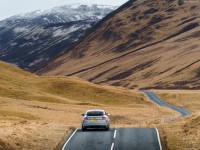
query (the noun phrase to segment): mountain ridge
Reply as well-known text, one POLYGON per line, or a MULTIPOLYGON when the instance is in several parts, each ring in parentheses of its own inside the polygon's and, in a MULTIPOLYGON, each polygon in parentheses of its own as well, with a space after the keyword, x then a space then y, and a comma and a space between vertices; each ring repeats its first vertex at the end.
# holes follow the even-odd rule
MULTIPOLYGON (((54 22, 47 22, 47 24, 52 23, 77 21, 78 20, 83 20, 92 19, 88 17, 92 16, 93 18, 93 20, 100 19, 101 19, 105 16, 107 10, 105 10, 103 9, 108 9, 108 11, 116 9, 118 6, 101 5, 95 4, 86 4, 76 3, 78 4, 64 5, 55 7, 51 9, 41 10, 43 9, 36 10, 31 12, 25 13, 20 14, 12 16, 6 19, 0 21, 1 22, 8 20, 25 19, 33 19, 39 17, 43 17, 54 14, 54 15, 58 15, 55 17, 59 17, 60 14, 62 18, 64 16, 63 20, 54 22), (85 14, 83 11, 87 11, 87 13, 90 13, 90 16, 85 14), (80 16, 76 18, 76 15, 80 15, 80 16), (98 8, 101 11, 97 11, 98 8), (100 14, 95 14, 95 13, 99 13, 100 14), (104 10, 105 11, 105 15, 104 12, 104 10), (90 10, 87 10, 88 9, 90 10), (98 12, 95 12, 96 11, 98 12)), ((43 23, 42 21, 39 22, 43 23)), ((52 21, 51 19, 50 21, 52 21)))
POLYGON ((199 56, 198 45, 200 17, 198 13, 199 3, 181 3, 177 0, 147 1, 137 1, 133 0, 128 2, 114 12, 117 12, 108 16, 99 23, 98 26, 94 26, 91 32, 87 34, 83 40, 77 43, 72 49, 40 69, 37 73, 41 75, 46 75, 77 76, 96 83, 123 86, 131 88, 179 88, 194 89, 198 88, 199 78, 196 72, 198 72, 199 64, 199 56))

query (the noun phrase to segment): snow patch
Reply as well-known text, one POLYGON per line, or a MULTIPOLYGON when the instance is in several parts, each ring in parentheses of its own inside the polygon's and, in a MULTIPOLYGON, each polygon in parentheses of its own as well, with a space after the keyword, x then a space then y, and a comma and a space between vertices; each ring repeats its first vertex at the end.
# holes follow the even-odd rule
POLYGON ((70 6, 68 7, 75 9, 79 8, 81 4, 80 4, 76 3, 78 4, 73 4, 70 6))
POLYGON ((81 20, 81 19, 80 15, 75 15, 73 16, 77 19, 75 20, 81 20))
POLYGON ((46 22, 50 23, 50 20, 47 18, 43 18, 43 20, 48 21, 46 22))
POLYGON ((35 41, 39 39, 39 37, 32 36, 28 36, 23 39, 35 41))
POLYGON ((19 46, 21 48, 27 46, 25 47, 31 46, 34 44, 30 42, 23 44, 19 46))
POLYGON ((14 32, 17 33, 27 32, 31 30, 24 27, 18 27, 14 29, 14 32))
POLYGON ((10 43, 11 48, 12 47, 18 44, 15 42, 14 43, 10 43))
POLYGON ((63 29, 59 29, 54 32, 53 33, 53 37, 55 37, 64 36, 69 34, 81 28, 81 25, 80 27, 76 27, 75 25, 67 29, 61 30, 63 29))
POLYGON ((36 51, 32 51, 27 54, 30 55, 34 53, 36 51))
POLYGON ((42 13, 46 10, 38 10, 34 13, 38 14, 42 13))
POLYGON ((34 65, 43 61, 44 61, 44 57, 43 59, 42 57, 38 59, 28 65, 29 67, 34 66, 34 65))

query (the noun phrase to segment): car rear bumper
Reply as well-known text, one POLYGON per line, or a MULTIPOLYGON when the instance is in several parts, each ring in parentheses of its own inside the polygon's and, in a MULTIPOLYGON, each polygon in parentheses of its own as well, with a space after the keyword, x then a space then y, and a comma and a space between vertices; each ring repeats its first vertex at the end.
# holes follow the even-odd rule
POLYGON ((100 126, 98 125, 94 125, 90 126, 82 126, 85 128, 108 128, 109 126, 110 125, 105 126, 105 125, 100 126))
POLYGON ((83 121, 85 122, 82 122, 82 126, 85 128, 105 128, 109 127, 109 123, 110 122, 106 121, 95 123, 87 121, 83 121))

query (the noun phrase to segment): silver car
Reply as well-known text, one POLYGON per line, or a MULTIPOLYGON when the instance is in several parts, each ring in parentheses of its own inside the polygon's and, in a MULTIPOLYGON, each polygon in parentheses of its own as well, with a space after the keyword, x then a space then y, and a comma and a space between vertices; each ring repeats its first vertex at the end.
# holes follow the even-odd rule
POLYGON ((103 110, 89 110, 84 114, 82 114, 83 118, 82 119, 82 131, 84 131, 88 129, 89 128, 103 128, 108 131, 110 128, 110 120, 109 118, 110 114, 108 114, 103 110))

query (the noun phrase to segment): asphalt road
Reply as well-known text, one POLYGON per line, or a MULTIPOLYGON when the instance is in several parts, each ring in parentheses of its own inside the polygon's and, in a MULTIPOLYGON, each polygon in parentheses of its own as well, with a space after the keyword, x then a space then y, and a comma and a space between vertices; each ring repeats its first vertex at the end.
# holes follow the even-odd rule
POLYGON ((148 91, 140 91, 146 94, 150 99, 156 103, 161 106, 167 107, 179 112, 183 117, 186 116, 191 115, 192 112, 191 112, 187 110, 177 106, 173 106, 169 104, 163 100, 158 97, 155 93, 148 91))
POLYGON ((112 128, 110 131, 99 130, 95 130, 81 131, 81 129, 77 129, 71 136, 65 144, 62 150, 162 150, 160 142, 160 139, 158 131, 156 128, 115 128, 117 129, 112 128))

